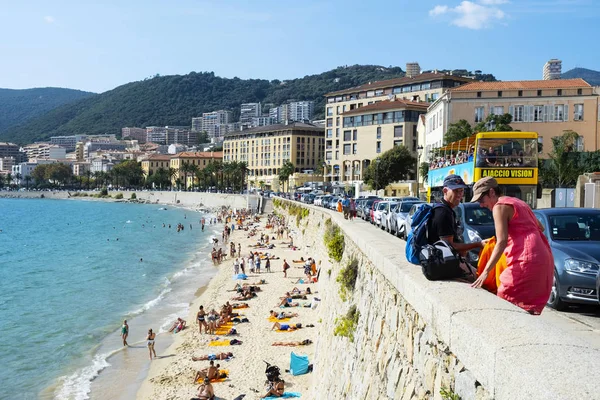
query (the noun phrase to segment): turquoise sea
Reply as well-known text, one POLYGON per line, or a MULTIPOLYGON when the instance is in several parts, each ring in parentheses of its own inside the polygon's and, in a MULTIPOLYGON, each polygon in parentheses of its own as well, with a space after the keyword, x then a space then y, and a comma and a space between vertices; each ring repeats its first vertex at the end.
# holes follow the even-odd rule
POLYGON ((119 331, 123 319, 127 319, 130 326, 129 344, 143 341, 148 328, 164 332, 176 317, 185 315, 197 289, 206 283, 215 273, 214 267, 207 261, 210 237, 221 231, 214 225, 207 225, 202 233, 199 219, 208 215, 171 207, 161 210, 162 206, 75 200, 19 199, 0 199, 0 399, 34 399, 38 398, 85 399, 89 396, 91 381, 109 365, 110 356, 120 350, 119 331), (184 223, 185 229, 177 233, 177 223, 184 223))

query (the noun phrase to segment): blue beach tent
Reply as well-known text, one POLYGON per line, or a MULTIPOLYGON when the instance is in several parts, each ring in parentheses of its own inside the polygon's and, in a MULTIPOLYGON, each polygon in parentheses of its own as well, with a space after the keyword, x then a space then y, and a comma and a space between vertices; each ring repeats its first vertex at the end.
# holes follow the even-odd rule
POLYGON ((308 356, 304 355, 298 355, 293 352, 291 352, 290 368, 290 372, 295 376, 305 374, 308 372, 309 361, 308 356))

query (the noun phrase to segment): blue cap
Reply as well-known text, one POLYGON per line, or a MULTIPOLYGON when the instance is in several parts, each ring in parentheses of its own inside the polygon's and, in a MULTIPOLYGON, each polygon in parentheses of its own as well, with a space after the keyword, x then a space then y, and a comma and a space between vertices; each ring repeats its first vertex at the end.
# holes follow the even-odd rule
POLYGON ((463 188, 467 188, 467 186, 464 182, 462 178, 458 175, 452 174, 453 175, 449 175, 444 179, 443 186, 444 187, 452 190, 457 189, 463 188))

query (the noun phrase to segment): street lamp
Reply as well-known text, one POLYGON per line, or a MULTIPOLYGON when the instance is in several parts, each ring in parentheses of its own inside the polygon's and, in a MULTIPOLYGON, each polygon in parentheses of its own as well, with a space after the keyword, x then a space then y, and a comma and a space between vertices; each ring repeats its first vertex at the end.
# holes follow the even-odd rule
POLYGON ((420 156, 421 156, 423 150, 423 146, 419 145, 416 150, 417 150, 417 157, 416 176, 416 197, 420 199, 419 180, 420 156))

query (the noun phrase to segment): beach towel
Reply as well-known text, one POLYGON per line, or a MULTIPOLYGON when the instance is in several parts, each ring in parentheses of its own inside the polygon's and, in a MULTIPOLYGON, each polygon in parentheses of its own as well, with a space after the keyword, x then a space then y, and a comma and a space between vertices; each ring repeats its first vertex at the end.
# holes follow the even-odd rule
MULTIPOLYGON (((226 369, 221 369, 220 368, 219 373, 221 377, 219 378, 214 378, 210 380, 211 383, 222 382, 226 381, 229 376, 229 371, 226 369)), ((205 378, 200 377, 196 382, 196 383, 201 384, 203 383, 203 379, 205 378)))
POLYGON ((291 320, 291 318, 287 318, 279 319, 276 317, 270 317, 268 318, 269 322, 286 322, 291 320))
POLYGON ((297 392, 284 392, 282 396, 278 397, 268 396, 270 397, 266 397, 263 399, 268 399, 275 400, 285 398, 297 398, 301 397, 301 393, 297 392))
POLYGON ((249 308, 249 305, 245 303, 243 303, 241 304, 232 306, 233 309, 238 309, 249 308))
POLYGON ((308 356, 304 355, 298 355, 291 351, 290 368, 290 372, 295 376, 305 374, 308 372, 309 361, 308 356))
POLYGON ((207 345, 212 347, 219 346, 226 346, 230 345, 230 340, 222 340, 218 341, 212 341, 207 345))
POLYGON ((243 274, 236 274, 238 275, 234 275, 234 279, 237 280, 243 280, 247 279, 247 275, 243 274))

